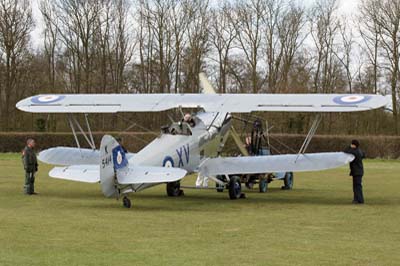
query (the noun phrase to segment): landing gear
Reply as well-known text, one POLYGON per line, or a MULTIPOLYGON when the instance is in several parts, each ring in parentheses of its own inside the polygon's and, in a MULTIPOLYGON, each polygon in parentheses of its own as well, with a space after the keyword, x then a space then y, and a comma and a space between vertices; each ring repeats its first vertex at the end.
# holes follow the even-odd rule
POLYGON ((245 198, 245 194, 241 192, 241 181, 239 176, 233 176, 230 178, 229 185, 229 198, 233 200, 241 198, 245 198))
POLYGON ((267 192, 268 188, 268 182, 267 178, 263 177, 260 177, 259 180, 259 192, 262 193, 263 193, 267 192))
POLYGON ((128 197, 124 196, 123 201, 123 206, 126 208, 131 208, 131 201, 128 197))
POLYGON ((166 187, 167 195, 170 197, 175 197, 182 196, 184 195, 184 191, 180 189, 180 181, 174 181, 176 182, 171 182, 167 183, 166 187))
POLYGON ((285 190, 291 190, 293 187, 294 177, 292 172, 287 172, 284 179, 284 186, 282 186, 282 189, 285 190))
MULTIPOLYGON (((217 183, 216 184, 216 188, 217 192, 223 192, 224 190, 224 188, 225 186, 221 184, 217 183)), ((225 181, 225 177, 221 175, 217 175, 216 177, 219 181, 220 180, 224 182, 225 181)))

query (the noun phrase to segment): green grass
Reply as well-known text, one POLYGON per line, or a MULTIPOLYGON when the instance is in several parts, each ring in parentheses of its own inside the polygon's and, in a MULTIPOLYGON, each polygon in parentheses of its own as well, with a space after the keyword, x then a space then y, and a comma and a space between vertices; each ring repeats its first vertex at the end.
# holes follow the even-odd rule
MULTIPOLYGON (((183 198, 169 198, 165 196, 165 186, 158 186, 132 196, 133 209, 125 209, 114 199, 106 199, 102 195, 98 184, 85 184, 55 180, 47 177, 49 166, 41 165, 36 186, 41 195, 35 196, 22 195, 23 175, 19 154, 1 154, 0 159, 0 265, 398 265, 400 260, 400 161, 365 161, 366 173, 364 180, 365 206, 352 206, 351 180, 346 167, 329 171, 296 174, 294 191, 280 191, 281 182, 272 182, 269 193, 261 194, 256 191, 247 192, 247 200, 230 201, 225 193, 217 193, 211 190, 187 190, 183 198)), ((193 184, 193 177, 185 179, 185 184, 193 184)))

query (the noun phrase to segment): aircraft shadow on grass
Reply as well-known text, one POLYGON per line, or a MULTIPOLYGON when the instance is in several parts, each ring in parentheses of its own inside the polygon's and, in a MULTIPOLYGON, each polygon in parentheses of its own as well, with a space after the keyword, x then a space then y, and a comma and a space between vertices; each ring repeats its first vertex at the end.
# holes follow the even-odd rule
MULTIPOLYGON (((179 197, 168 197, 161 193, 157 194, 153 193, 137 193, 135 203, 132 207, 133 210, 144 211, 191 211, 212 212, 216 209, 226 207, 228 203, 230 207, 247 205, 251 208, 254 203, 258 208, 260 203, 267 205, 265 206, 278 205, 300 205, 304 204, 311 205, 324 205, 328 206, 337 205, 350 205, 350 198, 336 197, 329 195, 315 195, 309 194, 305 196, 303 192, 312 193, 319 193, 320 191, 304 188, 300 188, 290 191, 283 191, 278 188, 270 188, 269 192, 258 196, 254 194, 260 193, 255 190, 249 190, 245 192, 254 195, 242 201, 231 201, 227 200, 225 193, 191 193, 191 191, 187 191, 185 196, 179 197), (208 208, 200 208, 206 204, 208 208), (153 201, 151 206, 147 201, 153 201)), ((96 191, 76 191, 70 190, 60 193, 60 190, 50 190, 45 193, 41 193, 40 196, 50 200, 55 199, 66 200, 71 199, 75 200, 79 199, 79 202, 71 202, 67 203, 80 206, 85 205, 85 200, 87 200, 86 206, 89 208, 103 209, 114 208, 120 209, 113 201, 104 200, 102 194, 96 191), (96 200, 95 205, 92 200, 96 200)), ((379 205, 383 206, 398 205, 395 200, 369 198, 368 205, 379 205)))

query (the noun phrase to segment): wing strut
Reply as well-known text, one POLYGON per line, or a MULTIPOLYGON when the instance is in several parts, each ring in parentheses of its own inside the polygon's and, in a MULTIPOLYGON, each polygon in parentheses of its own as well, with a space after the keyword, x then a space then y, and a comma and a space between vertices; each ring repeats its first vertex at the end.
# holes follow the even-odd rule
POLYGON ((301 154, 304 154, 310 143, 317 130, 322 118, 321 114, 317 114, 307 135, 299 151, 295 161, 297 161, 297 160, 301 154))
POLYGON ((77 134, 75 127, 76 126, 84 137, 87 142, 91 148, 91 149, 95 150, 96 148, 93 136, 91 131, 87 114, 85 114, 85 120, 88 132, 88 134, 84 131, 80 124, 73 114, 68 114, 67 118, 73 134, 77 145, 79 149, 81 148, 77 134))

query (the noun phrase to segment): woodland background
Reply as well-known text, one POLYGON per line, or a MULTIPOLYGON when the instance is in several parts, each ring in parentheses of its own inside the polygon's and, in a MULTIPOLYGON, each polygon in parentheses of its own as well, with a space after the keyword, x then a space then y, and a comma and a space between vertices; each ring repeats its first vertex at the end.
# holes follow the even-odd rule
MULTIPOLYGON (((198 93, 199 89, 198 72, 205 72, 220 93, 373 93, 391 95, 393 114, 381 110, 351 114, 325 114, 318 134, 343 135, 399 135, 400 130, 398 110, 399 106, 400 50, 400 0, 362 0, 353 15, 345 15, 338 11, 339 2, 334 0, 319 0, 309 4, 288 0, 225 0, 219 1, 191 0, 38 0, 40 19, 32 14, 32 0, 0 0, 0 131, 39 131, 58 132, 69 131, 63 115, 29 115, 15 109, 15 104, 22 98, 37 94, 52 93, 198 93), (38 27, 42 29, 38 37, 31 34, 38 27), (40 46, 32 44, 39 39, 40 46)), ((169 122, 168 116, 178 119, 180 115, 176 110, 157 114, 90 115, 93 131, 158 131, 161 125, 169 122)), ((261 113, 257 114, 274 126, 273 133, 306 134, 313 119, 313 114, 261 113)))

